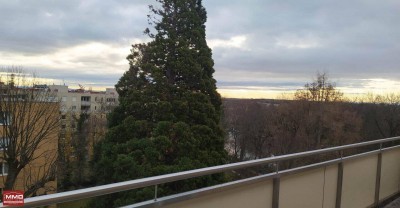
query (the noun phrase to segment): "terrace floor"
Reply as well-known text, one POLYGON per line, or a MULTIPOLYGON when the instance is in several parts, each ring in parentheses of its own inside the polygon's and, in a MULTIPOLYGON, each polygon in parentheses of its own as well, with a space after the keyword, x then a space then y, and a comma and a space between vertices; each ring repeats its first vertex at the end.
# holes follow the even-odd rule
POLYGON ((393 201, 384 207, 385 208, 400 208, 400 198, 397 198, 397 199, 393 201))

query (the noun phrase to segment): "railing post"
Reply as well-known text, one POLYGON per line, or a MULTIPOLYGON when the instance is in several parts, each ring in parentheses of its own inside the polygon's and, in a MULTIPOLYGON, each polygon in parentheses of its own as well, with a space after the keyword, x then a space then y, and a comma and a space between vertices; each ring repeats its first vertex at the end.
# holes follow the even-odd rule
POLYGON ((278 175, 277 177, 273 179, 273 193, 272 204, 272 208, 279 208, 279 199, 280 179, 278 175))
POLYGON ((280 183, 279 168, 279 164, 277 161, 276 166, 276 177, 273 178, 273 189, 272 204, 272 208, 279 208, 279 201, 280 183))
POLYGON ((157 201, 158 187, 157 183, 155 186, 154 200, 155 201, 157 201))
POLYGON ((343 156, 343 151, 340 151, 340 154, 341 160, 338 164, 338 169, 337 184, 336 199, 336 203, 335 208, 340 208, 341 206, 342 191, 343 179, 343 160, 342 162, 343 156))
POLYGON ((375 202, 375 207, 378 207, 379 203, 380 193, 380 183, 381 179, 382 161, 382 142, 380 145, 380 152, 378 154, 377 169, 376 176, 375 193, 375 199, 374 204, 375 202))

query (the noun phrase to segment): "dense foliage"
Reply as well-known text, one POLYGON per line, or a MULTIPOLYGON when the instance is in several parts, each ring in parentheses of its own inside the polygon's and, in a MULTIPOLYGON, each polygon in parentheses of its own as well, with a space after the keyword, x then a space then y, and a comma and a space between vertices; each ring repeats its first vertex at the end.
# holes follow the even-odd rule
MULTIPOLYGON (((207 45, 205 35, 206 12, 200 0, 157 0, 159 7, 151 6, 150 24, 155 26, 155 35, 147 28, 145 32, 153 39, 150 43, 134 45, 128 58, 131 67, 121 78, 116 86, 118 92, 120 96, 120 105, 110 116, 110 129, 104 141, 99 144, 96 150, 94 166, 99 185, 192 169, 222 164, 226 162, 226 153, 224 149, 224 143, 223 132, 219 124, 221 109, 221 99, 216 90, 216 82, 212 75, 214 71, 211 50, 207 45)), ((222 180, 221 175, 197 179, 180 183, 167 184, 159 187, 161 194, 168 194, 212 184, 222 180)), ((120 194, 114 202, 108 198, 98 202, 106 207, 122 205, 144 199, 153 195, 153 191, 149 189, 120 194)))

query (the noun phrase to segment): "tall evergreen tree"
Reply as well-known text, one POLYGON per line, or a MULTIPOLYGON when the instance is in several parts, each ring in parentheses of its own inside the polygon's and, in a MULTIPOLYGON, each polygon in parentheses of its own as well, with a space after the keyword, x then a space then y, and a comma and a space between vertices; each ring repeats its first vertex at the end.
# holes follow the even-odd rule
MULTIPOLYGON (((145 32, 153 39, 150 43, 134 45, 128 58, 130 67, 115 86, 120 96, 120 105, 110 116, 110 129, 105 139, 97 148, 94 168, 99 183, 104 184, 187 170, 222 164, 226 162, 226 153, 224 149, 223 132, 219 124, 221 109, 221 99, 216 90, 216 82, 213 76, 214 70, 211 50, 207 45, 205 32, 206 12, 201 0, 157 0, 159 7, 150 6, 151 14, 149 18, 150 25, 154 25, 155 35, 147 28, 145 32)), ((218 175, 212 177, 200 178, 179 183, 174 183, 160 187, 160 194, 170 194, 216 183, 221 180, 222 176, 218 175)), ((134 202, 152 195, 152 191, 148 188, 144 190, 124 193, 117 196, 118 200, 104 206, 115 206, 134 202)))

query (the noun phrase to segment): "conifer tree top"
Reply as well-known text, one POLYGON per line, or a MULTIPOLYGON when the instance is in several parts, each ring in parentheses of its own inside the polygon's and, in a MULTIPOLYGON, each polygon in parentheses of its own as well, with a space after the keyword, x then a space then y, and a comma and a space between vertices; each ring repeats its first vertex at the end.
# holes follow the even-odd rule
MULTIPOLYGON (((225 163, 227 154, 224 149, 224 141, 222 129, 219 124, 220 118, 221 99, 216 89, 216 82, 213 77, 214 67, 211 50, 207 45, 205 33, 206 12, 200 0, 157 0, 159 6, 150 6, 149 20, 154 29, 154 35, 148 28, 146 32, 152 39, 149 43, 133 45, 131 53, 127 58, 130 64, 130 68, 121 78, 116 87, 120 96, 120 106, 115 109, 109 118, 111 128, 101 146, 99 151, 97 165, 98 172, 102 174, 99 178, 99 182, 103 183, 127 180, 210 166, 219 165, 225 163)), ((214 184, 222 179, 221 175, 213 178, 202 179, 195 182, 189 182, 183 185, 175 185, 163 187, 165 193, 173 193, 214 184)), ((128 201, 138 197, 127 197, 128 201)), ((148 193, 135 195, 146 196, 148 193)))

